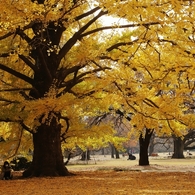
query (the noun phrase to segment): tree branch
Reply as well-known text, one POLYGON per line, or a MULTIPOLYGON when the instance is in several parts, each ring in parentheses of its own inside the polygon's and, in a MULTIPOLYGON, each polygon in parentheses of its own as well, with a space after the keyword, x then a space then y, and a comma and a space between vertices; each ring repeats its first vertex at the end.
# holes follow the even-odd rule
POLYGON ((30 44, 32 41, 32 39, 25 34, 24 31, 19 28, 16 29, 16 34, 18 34, 22 39, 26 40, 26 41, 30 46, 30 44))
POLYGON ((8 89, 9 88, 5 89, 0 89, 0 92, 4 92, 8 91, 12 92, 17 91, 29 91, 33 89, 31 88, 12 88, 8 89))
POLYGON ((23 129, 22 128, 20 135, 19 136, 19 140, 17 146, 16 146, 14 154, 13 154, 7 158, 11 158, 14 157, 17 153, 19 149, 21 142, 23 133, 23 129))
POLYGON ((1 102, 6 102, 10 104, 12 103, 16 104, 17 103, 21 103, 18 101, 14 101, 7 99, 6 99, 2 97, 0 97, 0 102, 3 101, 1 102))
POLYGON ((80 30, 73 35, 72 38, 69 39, 65 44, 60 51, 58 56, 58 60, 61 61, 61 60, 71 48, 77 41, 77 40, 81 39, 81 34, 91 25, 99 18, 107 13, 108 12, 100 11, 99 14, 92 19, 86 24, 82 27, 81 26, 80 30))
POLYGON ((27 126, 21 121, 20 123, 23 129, 24 129, 30 133, 33 134, 34 133, 32 129, 31 129, 27 126))
POLYGON ((62 138, 61 142, 64 141, 64 143, 66 139, 65 135, 66 135, 68 131, 70 126, 69 119, 68 117, 62 117, 62 116, 59 118, 65 120, 66 124, 66 128, 64 133, 61 134, 61 138, 62 138))
POLYGON ((91 34, 105 30, 120 29, 128 28, 132 28, 141 26, 145 26, 156 25, 161 24, 158 22, 150 22, 152 23, 133 24, 120 25, 116 26, 106 26, 98 28, 92 30, 82 34, 81 37, 81 38, 85 36, 91 35, 91 34))
POLYGON ((7 38, 15 34, 15 32, 10 32, 2 36, 0 36, 0 40, 6 39, 7 38))
POLYGON ((0 69, 5 71, 16 77, 21 79, 26 82, 32 85, 34 84, 33 79, 30 78, 25 75, 18 72, 0 63, 0 69))
POLYGON ((75 21, 78 21, 92 14, 101 9, 100 7, 95 7, 95 8, 87 12, 80 15, 75 18, 75 21))
POLYGON ((37 67, 26 57, 23 55, 19 55, 19 58, 23 60, 26 64, 27 65, 33 70, 34 70, 34 72, 38 71, 37 67))
POLYGON ((131 42, 120 42, 113 45, 106 50, 107 51, 109 52, 113 50, 114 49, 116 49, 121 46, 132 45, 134 45, 132 44, 136 42, 140 39, 137 39, 131 42))

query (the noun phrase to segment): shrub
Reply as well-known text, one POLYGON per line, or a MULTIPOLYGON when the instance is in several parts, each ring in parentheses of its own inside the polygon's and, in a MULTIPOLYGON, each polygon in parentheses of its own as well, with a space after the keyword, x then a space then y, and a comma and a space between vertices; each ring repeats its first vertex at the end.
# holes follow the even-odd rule
POLYGON ((27 169, 30 165, 32 163, 26 159, 28 158, 22 157, 16 157, 10 162, 13 170, 16 171, 27 169))

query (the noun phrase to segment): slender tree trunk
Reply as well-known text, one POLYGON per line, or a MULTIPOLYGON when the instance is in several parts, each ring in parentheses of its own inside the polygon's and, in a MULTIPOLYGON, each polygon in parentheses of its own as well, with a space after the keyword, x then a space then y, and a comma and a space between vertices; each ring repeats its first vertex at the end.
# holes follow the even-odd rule
POLYGON ((110 143, 111 151, 111 158, 114 158, 115 150, 114 146, 111 144, 110 143))
POLYGON ((119 159, 120 158, 119 153, 119 152, 114 146, 115 149, 116 159, 119 159))
POLYGON ((90 150, 88 149, 82 153, 81 159, 82 161, 89 160, 90 160, 90 150))
POLYGON ((183 140, 179 137, 174 137, 174 152, 172 156, 172 158, 180 159, 178 158, 184 158, 183 149, 184 151, 184 144, 183 140))
POLYGON ((153 133, 153 130, 147 129, 146 129, 144 138, 142 133, 140 136, 139 139, 140 150, 139 157, 139 165, 142 166, 149 165, 148 151, 148 147, 150 142, 150 139, 153 133))
POLYGON ((57 123, 56 119, 54 119, 49 123, 51 124, 42 124, 38 127, 37 132, 33 134, 33 143, 34 145, 33 160, 31 165, 30 168, 23 172, 23 176, 26 177, 30 177, 37 176, 35 177, 44 176, 62 176, 69 175, 69 173, 63 162, 63 157, 61 147, 60 134, 61 126, 57 124, 57 123))
POLYGON ((105 155, 105 148, 102 148, 101 150, 101 154, 104 155, 105 155))

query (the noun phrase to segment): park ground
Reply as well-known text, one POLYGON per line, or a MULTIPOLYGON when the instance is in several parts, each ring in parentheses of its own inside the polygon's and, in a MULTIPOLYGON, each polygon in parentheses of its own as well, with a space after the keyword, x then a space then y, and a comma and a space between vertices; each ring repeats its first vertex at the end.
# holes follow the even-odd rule
POLYGON ((15 172, 13 180, 0 180, 0 193, 6 195, 80 195, 153 195, 157 194, 160 195, 172 194, 177 195, 195 195, 195 187, 194 183, 195 179, 195 158, 177 159, 172 159, 165 157, 150 157, 150 166, 138 166, 138 160, 132 161, 127 160, 127 157, 122 157, 119 159, 112 159, 108 156, 102 157, 93 156, 90 161, 82 162, 78 159, 74 159, 67 167, 74 175, 66 177, 56 177, 30 178, 28 179, 22 178, 20 172, 15 172))

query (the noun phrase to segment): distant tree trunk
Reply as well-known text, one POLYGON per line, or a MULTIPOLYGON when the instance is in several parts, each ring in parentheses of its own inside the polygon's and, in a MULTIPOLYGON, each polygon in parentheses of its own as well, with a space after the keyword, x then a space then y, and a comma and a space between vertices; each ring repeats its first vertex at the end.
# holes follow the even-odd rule
POLYGON ((116 159, 119 159, 120 158, 119 153, 119 152, 114 146, 115 149, 116 159))
POLYGON ((148 152, 148 148, 150 141, 150 139, 153 133, 153 130, 147 129, 146 129, 144 137, 143 138, 143 134, 140 135, 139 140, 140 149, 139 158, 139 164, 140 166, 149 165, 148 152))
POLYGON ((111 151, 111 158, 114 158, 115 150, 114 146, 111 144, 110 143, 111 151))
POLYGON ((172 158, 180 159, 178 158, 184 158, 183 149, 184 151, 184 144, 183 140, 179 137, 174 137, 174 152, 172 156, 172 158))
POLYGON ((63 157, 61 147, 61 142, 60 137, 61 127, 57 122, 55 116, 50 122, 50 124, 41 124, 33 135, 33 143, 34 147, 33 158, 31 166, 28 169, 23 172, 23 176, 25 177, 42 176, 62 176, 69 175, 69 173, 65 166, 63 161, 63 157))
POLYGON ((71 158, 72 153, 71 152, 67 155, 67 159, 65 163, 64 161, 64 165, 67 165, 69 162, 71 158))
POLYGON ((102 148, 101 151, 102 155, 105 155, 105 148, 102 148))
POLYGON ((90 160, 90 150, 88 148, 86 151, 82 153, 81 160, 84 161, 86 160, 90 160))
POLYGON ((195 148, 195 144, 194 146, 195 140, 195 130, 194 129, 190 129, 186 135, 184 135, 183 144, 184 142, 184 150, 194 150, 195 148))
POLYGON ((119 153, 119 152, 113 144, 110 144, 111 150, 111 158, 115 158, 115 154, 116 155, 116 159, 119 159, 120 158, 119 153))
POLYGON ((155 134, 153 133, 150 139, 149 148, 149 156, 151 156, 154 151, 154 146, 155 146, 154 142, 155 138, 155 134))

